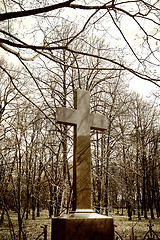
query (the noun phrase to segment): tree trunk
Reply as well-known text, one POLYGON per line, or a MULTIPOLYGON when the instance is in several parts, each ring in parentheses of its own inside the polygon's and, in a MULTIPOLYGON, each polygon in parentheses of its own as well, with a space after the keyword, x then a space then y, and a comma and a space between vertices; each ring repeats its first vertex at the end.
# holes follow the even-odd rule
POLYGON ((132 210, 130 202, 128 202, 128 220, 132 220, 132 210))
POLYGON ((0 220, 0 225, 3 223, 4 219, 4 215, 5 211, 3 207, 0 220))
POLYGON ((142 184, 143 182, 142 191, 142 195, 143 193, 142 198, 142 211, 144 211, 144 218, 147 219, 147 204, 146 200, 147 202, 146 189, 146 156, 144 146, 144 138, 143 136, 142 141, 143 153, 142 158, 143 174, 143 180, 142 184))
POLYGON ((138 173, 139 167, 138 168, 139 164, 138 165, 139 161, 139 143, 138 132, 136 131, 137 148, 136 159, 136 169, 137 173, 136 177, 137 191, 137 207, 138 217, 139 221, 141 218, 140 215, 141 217, 140 212, 140 192, 139 181, 139 177, 138 173))
POLYGON ((151 188, 150 178, 150 171, 149 173, 149 177, 147 173, 147 190, 148 202, 148 206, 150 209, 151 214, 151 218, 154 219, 153 204, 153 195, 151 195, 152 190, 150 189, 154 187, 152 186, 151 188))
POLYGON ((26 199, 27 197, 26 202, 26 220, 28 220, 29 212, 29 202, 30 198, 29 187, 29 183, 28 174, 26 171, 26 182, 27 186, 26 193, 26 199))
POLYGON ((97 212, 96 204, 97 206, 96 199, 96 186, 94 176, 93 178, 93 206, 94 204, 96 210, 97 212))
POLYGON ((137 205, 138 217, 139 221, 141 219, 140 210, 140 193, 139 182, 139 178, 137 173, 137 205))
POLYGON ((32 199, 32 220, 35 220, 35 214, 36 202, 34 194, 34 192, 31 194, 33 194, 32 199))
POLYGON ((105 199, 104 197, 105 204, 104 205, 105 209, 105 213, 108 217, 108 172, 104 173, 106 174, 105 179, 105 199))
POLYGON ((18 202, 17 200, 18 206, 18 219, 19 235, 19 240, 21 240, 22 230, 22 225, 21 210, 21 157, 20 148, 19 151, 19 157, 17 154, 18 162, 18 181, 17 186, 18 184, 17 188, 18 186, 18 202))
MULTIPOLYGON (((105 173, 105 194, 104 201, 105 213, 108 217, 108 178, 109 164, 110 148, 110 136, 108 135, 107 141, 106 145, 107 145, 106 162, 105 173)), ((110 129, 111 129, 111 123, 109 128, 110 129)), ((110 133, 111 130, 109 130, 110 133)))
POLYGON ((144 218, 147 219, 147 213, 146 198, 146 180, 144 175, 143 178, 143 190, 142 205, 142 214, 144 210, 144 218))
POLYGON ((53 193, 52 184, 51 182, 49 187, 50 191, 50 198, 49 211, 49 217, 51 218, 53 214, 53 193))
POLYGON ((40 217, 40 196, 41 182, 41 171, 42 165, 40 161, 39 166, 38 176, 37 187, 36 195, 37 203, 37 217, 40 217))
MULTIPOLYGON (((101 189, 101 179, 102 177, 101 172, 100 159, 99 148, 100 142, 99 144, 99 139, 98 130, 96 133, 96 186, 97 192, 96 207, 97 212, 100 213, 101 203, 101 196, 102 198, 101 189)), ((102 158, 102 146, 101 147, 101 160, 102 158)), ((102 145, 102 141, 101 144, 102 145)))
POLYGON ((35 216, 40 217, 40 203, 39 196, 39 192, 38 190, 37 196, 37 200, 36 203, 37 201, 36 207, 37 205, 37 215, 35 216))
POLYGON ((156 178, 155 188, 156 194, 155 204, 156 208, 157 218, 159 218, 160 216, 160 191, 158 186, 158 182, 156 178))

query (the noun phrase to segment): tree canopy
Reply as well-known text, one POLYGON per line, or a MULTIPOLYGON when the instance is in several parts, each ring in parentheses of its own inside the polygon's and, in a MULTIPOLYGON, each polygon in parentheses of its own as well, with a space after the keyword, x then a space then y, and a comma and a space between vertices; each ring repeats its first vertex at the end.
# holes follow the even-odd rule
MULTIPOLYGON (((120 70, 128 72, 131 77, 134 76, 151 82, 159 86, 159 56, 160 37, 158 29, 160 24, 159 19, 160 4, 159 1, 149 0, 143 1, 125 1, 119 0, 107 1, 81 1, 77 2, 73 0, 67 1, 36 1, 32 2, 8 0, 1 3, 1 12, 0 16, 1 24, 1 30, 0 47, 4 50, 16 56, 23 65, 25 61, 34 60, 37 58, 44 57, 56 62, 63 63, 57 56, 57 52, 65 51, 74 55, 87 56, 91 58, 101 59, 104 63, 104 67, 97 67, 107 71, 111 69, 120 70), (86 43, 87 35, 92 36, 98 36, 100 39, 104 38, 107 44, 96 52, 91 52, 90 49, 83 50, 75 48, 77 38, 86 43), (72 26, 78 26, 74 33, 70 34, 67 39, 62 39, 58 36, 54 36, 54 32, 59 28, 65 28, 64 23, 64 19, 72 26)), ((71 68, 82 68, 77 60, 77 66, 67 65, 71 68)), ((96 46, 91 47, 96 49, 96 46)), ((91 70, 94 67, 90 66, 91 70)))

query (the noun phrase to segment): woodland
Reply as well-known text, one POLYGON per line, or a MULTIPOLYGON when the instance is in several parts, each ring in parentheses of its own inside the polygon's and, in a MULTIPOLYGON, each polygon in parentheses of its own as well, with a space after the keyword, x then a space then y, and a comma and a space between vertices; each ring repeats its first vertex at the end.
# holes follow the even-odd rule
POLYGON ((0 227, 7 218, 10 229, 11 239, 15 239, 14 227, 12 223, 11 212, 16 213, 19 239, 21 239, 25 222, 28 218, 36 219, 41 216, 42 211, 47 210, 48 217, 58 216, 64 212, 68 213, 72 209, 73 193, 73 127, 56 123, 56 107, 62 107, 74 108, 73 97, 74 90, 81 89, 90 91, 91 112, 100 113, 106 116, 108 124, 107 130, 100 132, 96 130, 91 130, 92 182, 92 201, 93 209, 99 213, 108 215, 114 211, 123 215, 127 212, 128 220, 132 220, 132 216, 136 215, 140 219, 149 217, 153 219, 160 217, 160 130, 159 125, 160 119, 159 96, 160 98, 159 71, 160 34, 158 30, 160 26, 160 1, 148 0, 118 1, 73 1, 47 1, 4 0, 0 5, 0 108, 0 227), (139 79, 153 84, 157 88, 146 98, 129 89, 129 80, 139 79))

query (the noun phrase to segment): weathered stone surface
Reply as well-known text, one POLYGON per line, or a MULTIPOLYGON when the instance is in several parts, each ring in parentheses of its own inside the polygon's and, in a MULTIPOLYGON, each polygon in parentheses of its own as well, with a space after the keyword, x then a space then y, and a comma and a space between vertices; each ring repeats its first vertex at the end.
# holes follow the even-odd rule
POLYGON ((114 240, 113 222, 112 218, 101 215, 91 212, 80 212, 76 211, 75 213, 70 213, 72 214, 62 216, 62 217, 52 219, 52 240, 114 240))
POLYGON ((90 141, 90 129, 106 130, 107 126, 107 122, 104 116, 100 114, 94 113, 90 113, 90 92, 77 89, 74 94, 74 109, 70 109, 62 107, 63 108, 57 108, 57 122, 62 123, 68 125, 74 125, 74 164, 73 169, 74 167, 73 176, 73 196, 75 204, 74 210, 79 209, 91 209, 91 164, 90 141))

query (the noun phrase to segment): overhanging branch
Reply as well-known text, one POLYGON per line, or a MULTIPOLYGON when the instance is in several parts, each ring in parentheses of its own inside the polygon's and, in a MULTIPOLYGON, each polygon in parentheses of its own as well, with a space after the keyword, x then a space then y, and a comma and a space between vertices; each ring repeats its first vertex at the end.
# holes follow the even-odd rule
POLYGON ((151 78, 147 75, 136 71, 131 68, 128 67, 123 64, 112 59, 107 58, 102 56, 97 56, 97 55, 84 52, 77 51, 72 49, 67 48, 67 51, 69 51, 73 53, 82 55, 91 57, 96 58, 103 59, 101 60, 107 61, 115 65, 116 65, 122 69, 120 70, 125 70, 131 73, 139 78, 144 79, 142 80, 150 81, 150 82, 155 84, 156 86, 160 87, 160 85, 156 82, 159 82, 160 80, 158 79, 151 78))
POLYGON ((68 1, 67 1, 57 4, 41 8, 34 9, 30 10, 23 11, 11 12, 0 14, 0 21, 2 21, 15 18, 24 17, 38 14, 47 12, 51 11, 65 7, 70 7, 71 2, 75 1, 74 0, 70 0, 68 1))
POLYGON ((25 49, 28 48, 26 49, 39 50, 37 49, 42 50, 50 50, 63 49, 67 47, 65 46, 59 46, 61 47, 57 46, 53 47, 41 46, 31 45, 25 44, 21 44, 15 43, 5 39, 0 38, 0 44, 7 44, 7 45, 15 47, 24 49, 25 47, 25 49))

